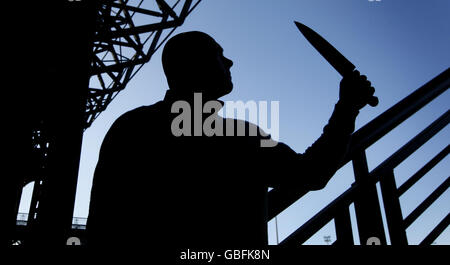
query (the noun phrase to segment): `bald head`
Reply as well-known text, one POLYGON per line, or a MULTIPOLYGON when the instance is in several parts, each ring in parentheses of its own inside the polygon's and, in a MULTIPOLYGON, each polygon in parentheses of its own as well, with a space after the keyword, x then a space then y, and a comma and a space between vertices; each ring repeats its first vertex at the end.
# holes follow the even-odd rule
POLYGON ((171 38, 165 45, 162 56, 162 61, 163 67, 170 89, 176 92, 181 93, 201 92, 215 98, 217 98, 229 93, 232 89, 232 83, 229 69, 232 65, 232 61, 224 57, 222 47, 211 37, 203 32, 193 31, 179 34, 171 38))

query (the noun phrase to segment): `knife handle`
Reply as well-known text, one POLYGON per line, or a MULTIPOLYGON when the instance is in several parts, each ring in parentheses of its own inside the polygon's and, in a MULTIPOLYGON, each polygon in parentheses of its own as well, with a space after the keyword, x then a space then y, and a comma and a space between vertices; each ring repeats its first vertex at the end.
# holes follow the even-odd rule
MULTIPOLYGON (((372 107, 376 107, 378 105, 379 101, 378 97, 374 96, 371 96, 368 100, 368 105, 370 105, 372 107)), ((354 68, 352 69, 350 71, 350 69, 345 73, 350 74, 352 73, 355 72, 359 75, 360 75, 360 72, 354 68)))
POLYGON ((370 96, 372 97, 370 99, 369 97, 368 104, 373 107, 377 106, 379 102, 378 97, 374 96, 370 96))

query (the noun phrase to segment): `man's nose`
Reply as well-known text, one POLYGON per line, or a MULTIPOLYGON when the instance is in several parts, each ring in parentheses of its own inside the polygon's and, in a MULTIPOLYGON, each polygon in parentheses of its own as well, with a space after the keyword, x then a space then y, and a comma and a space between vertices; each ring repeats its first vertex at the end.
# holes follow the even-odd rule
POLYGON ((226 65, 228 68, 231 68, 233 64, 233 63, 234 62, 226 57, 224 57, 226 65))

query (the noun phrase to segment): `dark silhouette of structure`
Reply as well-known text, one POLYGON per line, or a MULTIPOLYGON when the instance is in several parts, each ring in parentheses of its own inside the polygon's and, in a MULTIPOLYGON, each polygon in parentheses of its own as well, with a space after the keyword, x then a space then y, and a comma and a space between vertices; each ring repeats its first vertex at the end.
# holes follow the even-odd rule
MULTIPOLYGON (((175 36, 167 42, 162 57, 164 70, 170 87, 164 100, 150 106, 140 107, 121 116, 113 125, 104 140, 94 178, 87 229, 89 245, 119 244, 132 241, 136 244, 147 244, 157 242, 165 246, 189 247, 196 246, 262 246, 267 244, 266 224, 267 220, 267 187, 299 187, 315 190, 323 188, 338 168, 346 153, 359 109, 366 105, 374 90, 367 78, 356 71, 345 77, 341 83, 340 99, 322 135, 304 154, 298 154, 281 142, 273 147, 260 147, 260 141, 267 135, 250 136, 249 130, 255 125, 245 122, 246 136, 175 136, 171 129, 172 122, 178 114, 172 112, 172 105, 180 99, 194 106, 194 93, 202 93, 204 101, 217 99, 233 90, 229 68, 234 63, 223 55, 223 49, 207 34, 199 32, 187 32, 175 36), (142 209, 152 209, 141 216, 146 222, 145 227, 136 226, 131 216, 142 209), (108 221, 113 218, 121 224, 121 229, 115 228, 112 235, 113 224, 108 221)), ((233 120, 234 130, 237 130, 239 121, 233 120)), ((226 128, 230 123, 221 122, 226 128)))
MULTIPOLYGON (((1 193, 6 198, 1 200, 2 208, 2 243, 7 244, 11 243, 61 245, 65 244, 68 237, 74 235, 72 222, 82 138, 83 133, 137 72, 143 64, 149 61, 154 53, 176 28, 181 25, 200 0, 171 1, 157 0, 135 2, 126 0, 67 1, 45 1, 11 4, 10 10, 18 10, 17 19, 21 21, 4 33, 12 38, 6 49, 9 54, 7 59, 9 84, 11 94, 4 98, 19 100, 7 108, 4 113, 11 113, 5 121, 12 129, 8 130, 9 143, 5 152, 10 154, 11 162, 5 163, 12 173, 5 176, 1 193), (26 226, 16 225, 22 189, 27 183, 33 183, 33 194, 26 226)), ((76 230, 76 235, 82 238, 83 231, 76 230)))

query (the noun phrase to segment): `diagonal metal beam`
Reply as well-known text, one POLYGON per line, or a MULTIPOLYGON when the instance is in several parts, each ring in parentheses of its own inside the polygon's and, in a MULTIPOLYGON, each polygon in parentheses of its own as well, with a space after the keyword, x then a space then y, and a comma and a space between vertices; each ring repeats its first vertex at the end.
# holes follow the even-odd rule
POLYGON ((448 178, 436 189, 412 212, 405 218, 404 223, 405 228, 409 227, 430 205, 435 201, 449 188, 450 184, 450 177, 446 177, 448 178))

